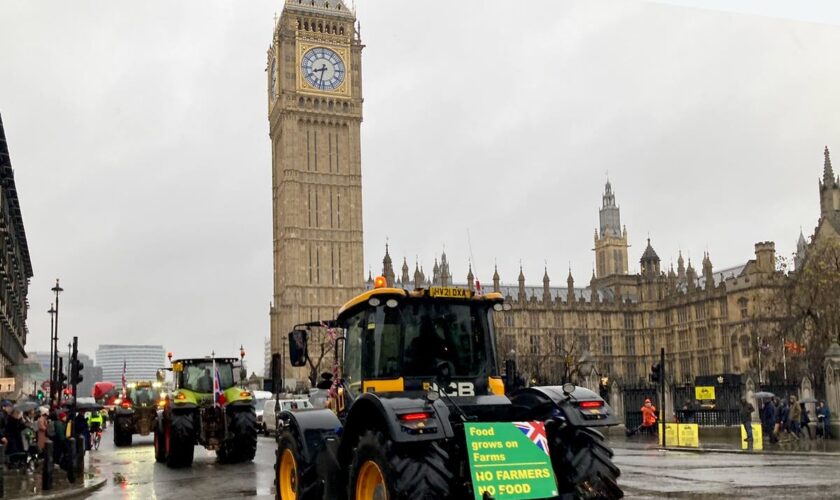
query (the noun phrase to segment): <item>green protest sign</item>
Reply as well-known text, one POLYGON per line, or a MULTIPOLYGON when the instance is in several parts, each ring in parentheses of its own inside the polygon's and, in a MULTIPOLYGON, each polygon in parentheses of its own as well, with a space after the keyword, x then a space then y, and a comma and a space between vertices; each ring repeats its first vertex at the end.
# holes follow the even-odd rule
POLYGON ((548 443, 543 422, 506 422, 504 423, 471 423, 465 424, 466 439, 475 500, 481 500, 485 491, 497 499, 523 500, 558 496, 558 492, 548 450, 548 443))

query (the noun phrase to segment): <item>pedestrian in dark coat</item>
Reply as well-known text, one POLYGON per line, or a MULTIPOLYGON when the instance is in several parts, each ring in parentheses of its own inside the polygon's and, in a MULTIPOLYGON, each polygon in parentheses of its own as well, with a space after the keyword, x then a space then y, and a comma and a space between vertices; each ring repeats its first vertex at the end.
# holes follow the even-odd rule
POLYGON ((832 438, 830 419, 831 421, 831 413, 824 401, 820 401, 816 411, 818 422, 818 435, 822 435, 823 438, 828 439, 832 438))
POLYGON ((774 418, 776 409, 771 398, 770 400, 765 401, 762 410, 762 415, 763 431, 765 436, 770 436, 772 442, 772 438, 774 423, 774 418))
POLYGON ((746 437, 745 442, 752 443, 753 439, 752 426, 752 414, 754 411, 754 407, 746 400, 748 399, 742 397, 740 401, 740 420, 745 429, 746 437))
POLYGON ((800 428, 806 432, 809 439, 814 439, 810 426, 810 418, 805 403, 799 403, 800 407, 800 428))

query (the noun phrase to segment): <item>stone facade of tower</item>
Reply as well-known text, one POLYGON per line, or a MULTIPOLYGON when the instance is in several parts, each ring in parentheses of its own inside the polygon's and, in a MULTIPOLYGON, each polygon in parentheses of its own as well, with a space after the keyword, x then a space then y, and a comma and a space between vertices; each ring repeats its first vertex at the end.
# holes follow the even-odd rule
MULTIPOLYGON (((272 167, 274 295, 271 313, 271 352, 283 352, 286 334, 295 324, 334 317, 338 307, 362 290, 364 285, 360 135, 362 112, 361 42, 355 23, 355 15, 339 0, 318 0, 302 2, 287 0, 274 30, 267 61, 267 100, 272 167)), ((305 372, 287 366, 286 378, 304 379, 305 372)))
POLYGON ((628 273, 628 237, 626 229, 621 226, 620 217, 620 207, 616 204, 615 195, 612 190, 611 182, 607 181, 602 199, 602 206, 599 212, 600 227, 595 233, 594 242, 596 277, 601 278, 614 275, 624 275, 628 273))

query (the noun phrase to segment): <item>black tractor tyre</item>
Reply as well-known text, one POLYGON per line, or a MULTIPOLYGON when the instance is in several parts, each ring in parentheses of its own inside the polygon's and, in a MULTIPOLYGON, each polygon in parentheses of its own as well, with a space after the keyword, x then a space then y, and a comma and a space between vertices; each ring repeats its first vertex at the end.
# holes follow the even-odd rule
POLYGON ((315 464, 306 462, 300 452, 300 448, 296 439, 288 432, 283 432, 280 437, 275 457, 274 474, 274 481, 276 494, 275 498, 279 500, 289 500, 282 497, 280 470, 281 460, 287 448, 294 459, 295 467, 294 477, 290 478, 295 495, 295 500, 314 500, 322 498, 321 484, 318 479, 315 464))
POLYGON ((617 483, 621 471, 612 461, 613 451, 604 444, 603 434, 587 428, 576 428, 552 429, 550 425, 548 430, 552 463, 561 497, 579 499, 618 499, 623 497, 623 492, 617 483))
POLYGON ((451 485, 454 475, 449 464, 449 454, 438 442, 432 441, 408 445, 396 445, 379 431, 366 431, 359 439, 354 458, 350 468, 347 495, 347 500, 356 500, 355 495, 356 484, 362 465, 368 461, 374 462, 382 472, 389 499, 398 500, 442 500, 451 498, 451 485))
POLYGON ((162 427, 159 423, 156 423, 153 430, 154 434, 154 443, 155 461, 158 463, 165 463, 166 459, 165 438, 162 427))
POLYGON ((126 432, 120 430, 120 426, 114 425, 114 445, 117 447, 131 446, 132 442, 132 435, 130 431, 126 432))
POLYGON ((217 452, 217 456, 221 462, 228 463, 236 463, 250 461, 254 459, 256 453, 258 436, 258 427, 256 421, 256 414, 252 408, 228 413, 228 430, 233 436, 231 439, 227 440, 217 452))
POLYGON ((193 461, 195 444, 194 426, 193 419, 191 414, 172 414, 169 423, 169 449, 166 458, 166 465, 171 468, 179 468, 191 466, 193 461))

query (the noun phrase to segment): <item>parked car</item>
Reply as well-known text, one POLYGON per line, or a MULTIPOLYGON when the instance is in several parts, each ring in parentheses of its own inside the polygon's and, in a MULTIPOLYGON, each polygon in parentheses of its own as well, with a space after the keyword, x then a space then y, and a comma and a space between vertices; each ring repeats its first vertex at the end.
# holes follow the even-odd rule
MULTIPOLYGON (((263 406, 263 431, 265 435, 273 435, 276 431, 275 402, 274 398, 266 401, 263 406)), ((280 411, 293 411, 303 409, 310 409, 314 407, 309 400, 303 399, 279 399, 280 407, 280 411)))

